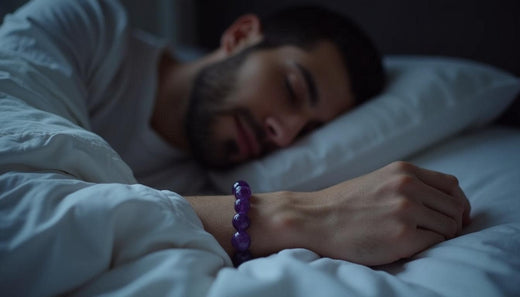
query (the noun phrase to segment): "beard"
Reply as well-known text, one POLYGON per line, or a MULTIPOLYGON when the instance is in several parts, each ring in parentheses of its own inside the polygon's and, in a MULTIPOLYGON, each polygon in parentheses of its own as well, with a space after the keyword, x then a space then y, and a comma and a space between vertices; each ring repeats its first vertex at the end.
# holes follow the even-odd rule
POLYGON ((218 117, 228 115, 235 116, 239 114, 248 122, 258 136, 258 139, 263 139, 263 132, 253 120, 253 117, 249 110, 242 108, 226 108, 226 99, 229 98, 235 89, 237 78, 237 74, 241 66, 248 55, 252 50, 248 48, 234 56, 207 66, 200 70, 194 81, 190 95, 190 99, 184 123, 184 128, 191 152, 194 158, 204 166, 208 167, 224 169, 235 165, 231 160, 230 156, 239 152, 238 144, 233 140, 217 141, 214 136, 213 128, 218 117))

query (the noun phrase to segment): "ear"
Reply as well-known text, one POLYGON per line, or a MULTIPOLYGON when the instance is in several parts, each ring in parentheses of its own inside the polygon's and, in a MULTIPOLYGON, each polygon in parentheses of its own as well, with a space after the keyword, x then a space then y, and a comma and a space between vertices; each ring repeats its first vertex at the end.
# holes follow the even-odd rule
POLYGON ((221 42, 220 46, 224 51, 225 53, 230 54, 237 52, 246 47, 254 44, 258 42, 262 39, 261 26, 260 19, 256 15, 252 14, 246 14, 238 18, 223 34, 221 38, 221 42))

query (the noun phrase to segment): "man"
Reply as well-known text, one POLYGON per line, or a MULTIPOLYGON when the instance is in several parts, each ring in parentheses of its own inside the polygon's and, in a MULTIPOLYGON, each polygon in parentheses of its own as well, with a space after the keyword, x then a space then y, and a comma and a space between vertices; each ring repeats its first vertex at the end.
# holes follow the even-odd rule
MULTIPOLYGON (((230 256, 235 254, 229 238, 235 232, 230 222, 234 212, 234 196, 180 196, 171 192, 124 185, 135 182, 114 154, 102 150, 103 144, 86 129, 104 137, 131 168, 138 180, 159 186, 162 180, 174 180, 172 189, 181 192, 188 186, 200 186, 204 181, 185 161, 188 153, 207 166, 226 167, 289 145, 298 137, 380 91, 383 83, 380 61, 371 44, 357 28, 326 11, 303 10, 281 15, 265 25, 254 15, 241 16, 223 35, 220 48, 192 63, 184 64, 176 61, 163 44, 142 33, 130 33, 123 9, 116 1, 39 0, 26 6, 4 24, 0 31, 3 78, 3 114, 9 117, 0 134, 10 158, 2 157, 1 196, 5 221, 1 226, 6 229, 0 256, 11 272, 0 271, 21 291, 24 286, 16 281, 40 271, 48 271, 48 278, 56 281, 49 292, 64 293, 119 265, 135 261, 134 257, 164 249, 175 251, 178 244, 169 243, 177 225, 185 224, 194 209, 204 227, 230 256), (91 262, 86 269, 68 275, 68 282, 59 282, 71 264, 56 256, 84 250, 84 246, 90 247, 83 255, 91 262), (333 19, 330 27, 340 26, 353 36, 341 43, 330 33, 314 31, 315 15, 333 19), (52 117, 52 121, 42 121, 40 126, 16 116, 17 112, 39 118, 52 117), (92 162, 75 163, 70 153, 91 157, 92 162), (38 269, 20 271, 29 257, 38 269), (274 33, 292 27, 287 36, 274 33), (295 29, 303 30, 303 36, 293 36, 295 29), (306 34, 313 37, 325 36, 304 42, 306 34), (34 259, 35 251, 46 253, 34 259), (62 155, 48 148, 64 150, 62 155), (33 183, 39 190, 30 190, 33 183), (305 23, 291 23, 299 19, 305 23)), ((257 257, 294 247, 308 248, 321 255, 369 265, 379 265, 410 256, 434 244, 458 235, 469 217, 469 205, 455 177, 398 162, 367 175, 312 193, 285 192, 253 194, 249 214, 252 226, 247 230, 252 239, 250 252, 257 257)), ((180 253, 188 247, 206 250, 211 247, 197 245, 198 239, 181 244, 180 253)), ((194 237, 201 232, 190 222, 194 237)))
MULTIPOLYGON (((256 15, 243 15, 223 33, 220 48, 202 60, 190 65, 179 66, 167 56, 163 57, 161 73, 164 77, 152 118, 152 126, 174 146, 190 152, 206 166, 226 167, 261 155, 274 149, 288 146, 299 136, 328 121, 380 92, 384 84, 383 68, 377 51, 366 35, 349 20, 327 11, 312 6, 284 11, 266 20, 264 27, 256 15)), ((299 200, 318 201, 324 197, 342 200, 332 195, 313 194, 314 199, 286 197, 278 193, 268 199, 272 213, 258 214, 260 218, 253 217, 253 222, 262 221, 265 225, 251 227, 256 246, 253 251, 255 255, 266 255, 291 246, 305 246, 324 255, 337 251, 327 250, 328 242, 322 242, 312 248, 287 234, 304 234, 310 230, 299 230, 313 219, 302 214, 288 213, 287 204, 298 208, 299 200), (286 246, 272 247, 274 234, 284 234, 277 241, 286 242, 286 246), (269 242, 267 246, 261 248, 257 242, 269 242), (276 209, 277 201, 285 206, 276 209), (268 219, 278 216, 274 224, 268 219)), ((228 237, 233 232, 231 224, 219 225, 222 214, 227 213, 224 217, 232 217, 232 202, 222 197, 195 197, 189 198, 207 228, 232 255, 233 251, 228 237)), ((423 209, 413 215, 426 219, 436 233, 426 236, 427 231, 419 230, 407 239, 415 241, 413 245, 394 252, 401 257, 416 249, 453 236, 461 227, 461 219, 453 211, 450 216, 458 221, 457 227, 445 225, 433 227, 436 223, 429 210, 423 209)), ((464 202, 463 194, 453 181, 453 177, 444 177, 402 164, 394 166, 431 186, 454 195, 460 202, 464 202), (431 179, 414 176, 423 174, 438 176, 431 179)), ((381 247, 347 259, 367 264, 379 264, 397 260, 377 253, 389 253, 391 249, 375 251, 381 247)), ((398 177, 390 187, 408 187, 406 178, 398 177)), ((324 232, 317 222, 312 224, 319 232, 324 232)), ((353 222, 344 225, 355 226, 368 222, 353 222)), ((349 246, 345 250, 353 251, 360 247, 349 246)), ((316 238, 317 234, 310 234, 305 238, 316 238)), ((439 202, 421 202, 430 205, 439 202)), ((358 234, 366 240, 367 234, 358 234)), ((323 220, 331 219, 326 215, 323 220)))
POLYGON ((226 167, 253 157, 257 157, 275 148, 288 146, 297 137, 317 126, 329 121, 339 114, 375 95, 383 88, 384 76, 380 58, 374 46, 365 34, 347 19, 315 7, 292 8, 269 18, 263 23, 254 15, 243 15, 223 34, 221 47, 200 62, 180 68, 166 56, 163 61, 163 75, 173 79, 164 81, 152 120, 155 128, 175 146, 191 152, 206 165, 226 167), (186 79, 188 83, 176 83, 175 79, 186 79), (177 116, 172 120, 171 113, 174 109, 177 116), (274 114, 273 106, 277 107, 278 114, 274 114))
MULTIPOLYGON (((171 172, 188 158, 193 157, 205 166, 228 167, 245 160, 258 157, 278 148, 288 146, 298 137, 378 93, 384 86, 384 75, 379 54, 367 36, 349 20, 315 7, 305 7, 280 13, 266 20, 263 25, 256 15, 243 15, 223 34, 220 48, 193 63, 180 63, 170 51, 159 52, 165 45, 136 37, 136 43, 141 43, 146 50, 137 53, 134 49, 121 63, 122 67, 148 70, 138 73, 140 77, 154 77, 157 69, 144 66, 139 63, 154 64, 157 59, 160 68, 157 91, 154 80, 148 79, 139 83, 135 92, 126 92, 123 100, 117 98, 122 95, 104 89, 96 100, 86 99, 91 107, 90 114, 94 131, 105 138, 131 167, 140 181, 153 187, 172 188, 183 193, 194 193, 197 189, 186 189, 186 183, 171 185, 171 177, 187 170, 171 172), (121 106, 128 106, 124 109, 141 115, 137 118, 121 115, 121 106), (148 93, 143 93, 143 86, 151 85, 148 93), (139 98, 148 98, 144 104, 139 98), (170 144, 162 145, 162 139, 170 144)), ((118 77, 105 76, 115 90, 136 89, 118 77)), ((136 76, 129 75, 127 81, 137 80, 136 76)))

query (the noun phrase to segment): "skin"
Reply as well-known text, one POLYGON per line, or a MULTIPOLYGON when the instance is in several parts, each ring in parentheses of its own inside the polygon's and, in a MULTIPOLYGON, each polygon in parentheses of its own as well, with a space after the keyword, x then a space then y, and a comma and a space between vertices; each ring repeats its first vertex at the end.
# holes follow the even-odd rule
MULTIPOLYGON (((458 235, 465 224, 469 223, 469 203, 454 176, 421 168, 405 162, 395 162, 371 173, 316 192, 298 192, 254 193, 249 214, 252 224, 248 231, 252 239, 251 251, 254 256, 268 255, 286 248, 307 248, 321 255, 368 265, 381 265, 411 256, 435 244, 458 235)), ((217 115, 211 127, 207 145, 217 152, 215 156, 231 164, 257 157, 274 149, 289 146, 301 134, 318 124, 325 123, 351 108, 354 101, 348 82, 348 72, 343 69, 339 53, 332 43, 323 40, 309 51, 290 46, 255 52, 246 58, 238 71, 236 86, 223 101, 221 108, 226 111, 217 115), (311 100, 312 91, 302 71, 302 67, 312 75, 319 100, 311 100), (237 150, 229 152, 222 148, 231 141, 235 143, 237 150), (239 110, 247 110, 255 125, 245 120, 239 110), (260 139, 252 126, 260 127, 264 136, 260 139)), ((192 84, 198 72, 205 67, 237 54, 262 40, 260 21, 252 14, 240 18, 223 34, 220 47, 212 53, 190 64, 180 64, 165 54, 160 63, 160 79, 156 103, 151 123, 155 130, 174 146, 190 152, 190 144, 184 131, 184 119, 188 109, 192 84)), ((230 222, 234 214, 234 196, 185 196, 199 216, 206 230, 212 234, 231 256, 234 252, 229 239, 235 231, 230 222)))
MULTIPOLYGON (((424 169, 405 162, 394 162, 374 172, 316 192, 283 192, 256 194, 251 197, 252 207, 249 213, 252 224, 248 231, 252 239, 250 251, 255 256, 262 256, 274 253, 286 248, 306 248, 320 255, 372 266, 385 264, 409 257, 435 244, 459 235, 464 225, 469 223, 469 203, 454 176, 424 169)), ((234 252, 230 242, 231 235, 235 232, 229 220, 234 214, 234 196, 201 196, 199 197, 187 197, 201 219, 207 231, 214 235, 230 256, 234 252)))

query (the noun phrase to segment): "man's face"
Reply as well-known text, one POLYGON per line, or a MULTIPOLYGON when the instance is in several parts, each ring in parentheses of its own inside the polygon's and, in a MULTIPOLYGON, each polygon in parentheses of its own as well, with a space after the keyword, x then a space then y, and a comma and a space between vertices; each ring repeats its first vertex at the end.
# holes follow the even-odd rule
POLYGON ((276 149, 288 146, 300 136, 318 126, 331 120, 353 106, 354 101, 344 64, 336 47, 331 42, 320 42, 309 51, 293 46, 285 46, 269 49, 252 51, 248 54, 240 53, 227 59, 209 66, 201 71, 193 86, 192 96, 185 121, 187 136, 193 155, 208 167, 228 167, 250 159, 256 158, 276 149))

